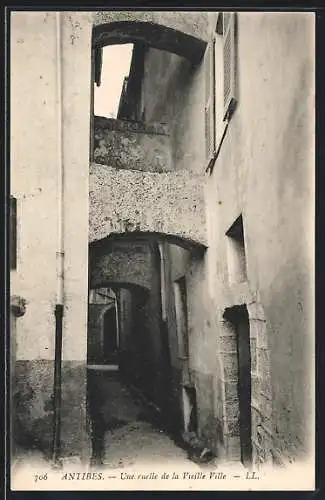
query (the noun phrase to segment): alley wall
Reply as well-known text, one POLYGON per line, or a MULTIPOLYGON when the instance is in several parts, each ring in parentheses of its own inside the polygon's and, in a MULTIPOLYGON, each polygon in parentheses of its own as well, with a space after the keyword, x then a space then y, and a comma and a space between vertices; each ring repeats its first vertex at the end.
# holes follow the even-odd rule
MULTIPOLYGON (((276 463, 311 452, 312 415, 314 386, 311 364, 313 357, 313 240, 314 180, 313 176, 314 62, 313 15, 301 13, 238 13, 238 103, 212 174, 205 175, 206 163, 204 156, 204 61, 196 69, 177 56, 150 49, 146 55, 144 85, 146 97, 145 108, 148 121, 161 121, 169 126, 173 137, 175 169, 187 169, 205 176, 208 248, 203 259, 191 261, 187 270, 190 359, 190 366, 195 375, 198 392, 209 400, 198 399, 200 429, 221 429, 216 444, 210 433, 210 445, 238 458, 238 438, 234 419, 229 417, 236 409, 227 401, 228 371, 235 367, 227 367, 222 345, 229 333, 223 317, 224 309, 239 304, 248 304, 250 311, 251 347, 257 370, 252 389, 256 409, 253 420, 254 457, 257 462, 269 460, 269 454, 276 463), (243 219, 247 276, 236 283, 231 280, 227 231, 241 214, 243 219), (211 404, 215 411, 208 415, 211 404)), ((222 126, 222 116, 217 116, 217 127, 222 126)), ((222 60, 218 60, 221 78, 222 60)), ((212 14, 211 27, 217 19, 212 14)))

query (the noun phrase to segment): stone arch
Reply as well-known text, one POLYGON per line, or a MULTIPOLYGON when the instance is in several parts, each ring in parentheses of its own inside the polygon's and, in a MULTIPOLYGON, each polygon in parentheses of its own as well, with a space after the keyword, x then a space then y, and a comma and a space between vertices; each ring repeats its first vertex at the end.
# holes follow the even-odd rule
POLYGON ((92 163, 89 170, 90 174, 89 187, 89 241, 99 240, 111 234, 132 233, 133 237, 138 233, 153 233, 177 240, 180 245, 198 246, 205 247, 207 241, 203 182, 201 177, 194 175, 187 171, 177 172, 170 172, 163 175, 159 173, 118 170, 112 167, 92 163))
POLYGON ((148 293, 152 287, 152 276, 153 270, 157 265, 157 251, 156 247, 158 242, 167 242, 189 250, 192 254, 199 255, 206 249, 203 245, 177 235, 155 232, 151 232, 131 231, 133 232, 115 233, 111 233, 106 237, 89 244, 89 288, 113 287, 120 287, 137 289, 137 287, 146 290, 148 293))
POLYGON ((129 11, 117 12, 112 11, 110 12, 97 12, 94 17, 94 22, 92 44, 93 48, 115 44, 140 42, 155 48, 173 53, 183 57, 189 60, 194 64, 199 63, 203 56, 207 44, 206 23, 200 15, 200 13, 179 13, 176 17, 174 13, 154 12, 133 12, 129 11))
POLYGON ((91 242, 91 248, 99 247, 107 244, 109 245, 115 242, 144 242, 148 243, 159 242, 165 242, 179 246, 194 253, 202 251, 203 253, 206 248, 205 244, 189 237, 178 234, 168 233, 158 231, 145 231, 137 230, 123 231, 119 232, 113 232, 101 239, 91 242))
POLYGON ((141 285, 139 285, 129 281, 111 281, 107 279, 103 278, 102 280, 95 283, 94 284, 91 288, 92 290, 96 290, 98 288, 110 288, 115 291, 117 290, 124 289, 129 290, 130 292, 146 294, 150 291, 145 287, 141 285))

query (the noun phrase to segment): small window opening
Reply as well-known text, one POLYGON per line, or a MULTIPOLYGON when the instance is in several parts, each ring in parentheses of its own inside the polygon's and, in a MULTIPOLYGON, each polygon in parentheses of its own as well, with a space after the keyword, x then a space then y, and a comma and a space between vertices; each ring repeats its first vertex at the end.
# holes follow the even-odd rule
POLYGON ((227 250, 228 258, 228 265, 229 279, 231 283, 239 283, 247 280, 247 271, 245 249, 244 229, 242 215, 240 215, 234 223, 226 233, 228 237, 228 246, 227 250))

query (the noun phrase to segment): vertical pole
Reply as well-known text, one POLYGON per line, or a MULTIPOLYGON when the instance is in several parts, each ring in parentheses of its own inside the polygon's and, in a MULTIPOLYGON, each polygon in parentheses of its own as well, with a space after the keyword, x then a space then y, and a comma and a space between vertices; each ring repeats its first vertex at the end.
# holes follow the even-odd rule
POLYGON ((53 459, 54 463, 57 463, 60 457, 60 435, 61 413, 61 389, 62 379, 61 375, 62 371, 61 369, 62 363, 62 342, 63 320, 63 304, 56 304, 55 309, 55 351, 54 374, 54 420, 53 443, 53 459))
POLYGON ((57 191, 58 203, 57 207, 58 215, 58 233, 57 256, 57 293, 55 309, 55 343, 54 366, 54 410, 53 449, 53 460, 56 464, 60 456, 60 433, 61 411, 61 390, 62 378, 61 374, 62 360, 62 346, 63 326, 64 304, 64 217, 63 213, 64 203, 64 178, 62 136, 62 63, 61 59, 62 55, 61 36, 61 12, 56 12, 56 47, 57 69, 57 168, 58 182, 57 191))

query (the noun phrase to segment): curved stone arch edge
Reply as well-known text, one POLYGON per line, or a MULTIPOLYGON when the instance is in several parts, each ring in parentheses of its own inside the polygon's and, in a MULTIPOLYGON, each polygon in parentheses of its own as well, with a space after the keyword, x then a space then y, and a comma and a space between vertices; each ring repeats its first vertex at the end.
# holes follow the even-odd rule
POLYGON ((158 232, 144 231, 131 231, 133 232, 115 233, 110 233, 108 236, 98 239, 89 242, 89 251, 100 249, 105 247, 105 245, 112 245, 116 242, 135 243, 148 243, 152 242, 173 244, 181 247, 189 251, 193 254, 198 256, 204 253, 208 247, 203 243, 191 239, 176 235, 158 232))
POLYGON ((109 22, 105 21, 93 25, 92 42, 92 48, 103 47, 111 45, 141 42, 159 50, 164 50, 176 54, 189 60, 194 64, 198 64, 203 58, 207 43, 206 41, 188 33, 182 31, 153 21, 135 20, 120 20, 109 22))

